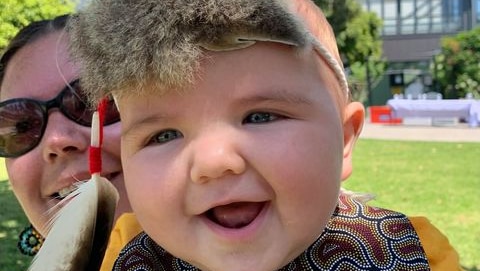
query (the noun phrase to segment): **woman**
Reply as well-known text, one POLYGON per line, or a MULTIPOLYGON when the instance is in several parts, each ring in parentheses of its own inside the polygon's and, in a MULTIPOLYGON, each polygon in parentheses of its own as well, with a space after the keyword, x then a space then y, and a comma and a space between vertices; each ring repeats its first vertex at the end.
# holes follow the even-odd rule
MULTIPOLYGON (((11 42, 0 60, 0 156, 4 157, 9 178, 13 191, 33 227, 24 232, 23 241, 18 244, 28 254, 34 254, 41 244, 41 237, 47 234, 45 226, 51 217, 51 209, 74 187, 74 183, 91 178, 88 167, 88 148, 90 144, 90 125, 92 112, 86 106, 84 97, 78 79, 78 68, 71 60, 68 53, 68 38, 64 30, 69 15, 64 15, 51 20, 46 20, 33 23, 21 30, 11 42), (39 237, 38 243, 32 242, 31 236, 39 237)), ((119 116, 112 101, 109 105, 105 119, 104 138, 102 152, 102 175, 111 181, 121 195, 115 214, 115 221, 121 214, 132 211, 125 191, 120 156, 120 127, 119 116)), ((117 253, 124 243, 140 230, 134 220, 128 218, 127 227, 116 225, 107 251, 102 270, 109 270, 117 253)))

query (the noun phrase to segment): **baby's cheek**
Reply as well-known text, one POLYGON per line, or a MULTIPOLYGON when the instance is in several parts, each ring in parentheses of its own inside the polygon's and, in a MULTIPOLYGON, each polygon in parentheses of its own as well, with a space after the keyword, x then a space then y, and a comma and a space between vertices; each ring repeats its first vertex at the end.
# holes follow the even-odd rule
POLYGON ((146 180, 142 170, 141 166, 131 162, 127 159, 122 161, 124 166, 123 165, 124 180, 127 193, 130 200, 132 204, 138 200, 138 195, 145 191, 145 193, 149 191, 146 184, 147 180, 146 180))

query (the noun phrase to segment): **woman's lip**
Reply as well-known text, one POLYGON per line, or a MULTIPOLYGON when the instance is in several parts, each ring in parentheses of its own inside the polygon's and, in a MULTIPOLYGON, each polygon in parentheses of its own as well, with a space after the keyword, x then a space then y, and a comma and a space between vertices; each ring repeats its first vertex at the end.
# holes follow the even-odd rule
POLYGON ((86 181, 87 180, 82 180, 84 181, 77 181, 73 183, 69 186, 63 188, 56 192, 51 195, 50 194, 50 198, 58 200, 62 200, 63 199, 71 193, 75 191, 78 187, 78 186, 86 181))
POLYGON ((120 171, 116 171, 118 172, 113 172, 109 174, 105 174, 107 175, 103 176, 111 182, 115 181, 117 177, 121 175, 122 172, 120 171))
MULTIPOLYGON (((62 187, 57 191, 49 195, 49 198, 59 200, 61 200, 67 196, 67 195, 76 190, 76 188, 79 184, 89 180, 92 176, 88 173, 88 178, 84 177, 87 176, 87 175, 83 174, 77 174, 72 176, 68 182, 71 182, 70 185, 62 187)), ((101 175, 103 176, 110 181, 114 181, 121 173, 121 171, 117 171, 115 172, 103 174, 101 175)))
POLYGON ((206 212, 200 215, 200 217, 205 224, 214 234, 218 236, 222 239, 235 242, 235 241, 240 242, 243 240, 251 240, 257 236, 268 215, 270 208, 270 202, 262 202, 263 204, 261 211, 257 215, 249 224, 242 227, 236 228, 231 228, 225 227, 221 225, 210 219, 206 212))

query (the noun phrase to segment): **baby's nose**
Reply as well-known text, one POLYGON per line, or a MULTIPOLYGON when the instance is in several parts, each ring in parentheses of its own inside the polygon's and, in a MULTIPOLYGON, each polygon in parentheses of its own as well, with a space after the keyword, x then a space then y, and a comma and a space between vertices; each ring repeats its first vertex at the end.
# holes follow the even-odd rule
POLYGON ((203 135, 195 139, 192 143, 192 148, 191 173, 190 173, 192 182, 203 183, 211 180, 218 179, 229 174, 241 174, 245 169, 246 163, 241 153, 239 145, 237 142, 238 138, 232 133, 219 133, 215 132, 208 135, 203 135))

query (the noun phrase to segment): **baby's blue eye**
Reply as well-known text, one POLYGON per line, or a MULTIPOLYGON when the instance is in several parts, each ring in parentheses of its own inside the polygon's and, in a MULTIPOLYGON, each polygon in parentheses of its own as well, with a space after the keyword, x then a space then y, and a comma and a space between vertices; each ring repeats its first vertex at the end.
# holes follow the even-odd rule
POLYGON ((280 118, 279 117, 279 116, 275 114, 264 112, 257 112, 247 115, 246 117, 243 121, 244 125, 246 123, 264 123, 274 121, 280 118))
POLYGON ((171 130, 164 130, 154 135, 151 139, 149 143, 153 143, 160 144, 166 143, 172 140, 183 137, 183 134, 177 130, 169 129, 171 130))

